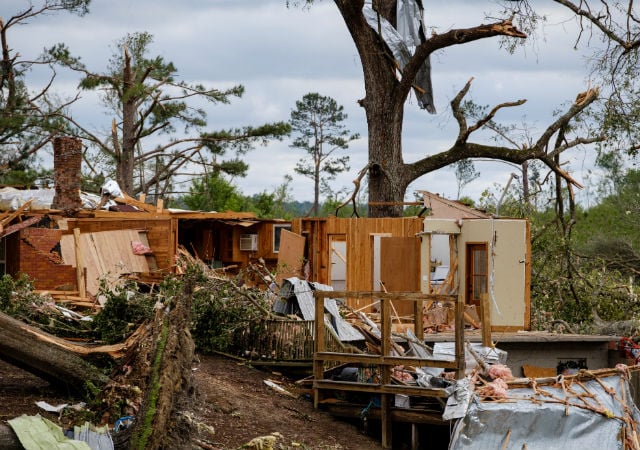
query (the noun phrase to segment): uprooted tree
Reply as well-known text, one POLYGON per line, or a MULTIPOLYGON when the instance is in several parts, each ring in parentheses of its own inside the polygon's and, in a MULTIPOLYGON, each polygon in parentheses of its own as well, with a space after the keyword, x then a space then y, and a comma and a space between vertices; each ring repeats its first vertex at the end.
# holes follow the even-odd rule
MULTIPOLYGON (((526 100, 500 103, 470 123, 462 102, 470 87, 471 79, 451 102, 452 112, 459 126, 458 134, 450 148, 409 163, 404 161, 401 139, 405 104, 411 92, 415 92, 419 104, 425 109, 434 112, 429 57, 436 52, 451 47, 489 38, 503 38, 511 41, 524 39, 528 36, 514 25, 515 19, 522 19, 522 24, 535 25, 535 7, 525 0, 504 2, 503 19, 469 28, 428 33, 422 21, 422 2, 418 0, 374 0, 371 4, 362 0, 334 0, 355 44, 362 65, 366 96, 358 102, 366 111, 368 130, 368 186, 371 217, 400 216, 406 189, 411 182, 428 173, 466 159, 487 158, 518 164, 531 160, 540 160, 569 183, 575 182, 559 165, 558 155, 575 146, 603 141, 610 137, 598 129, 581 137, 570 126, 599 96, 599 89, 587 89, 531 142, 521 143, 522 139, 505 139, 503 145, 491 145, 471 141, 473 133, 494 123, 496 114, 502 109, 522 105, 526 100)), ((567 0, 554 0, 562 7, 569 9, 576 17, 582 31, 590 30, 603 38, 602 52, 598 55, 598 68, 610 76, 605 81, 612 81, 611 73, 630 73, 627 68, 633 69, 638 53, 638 21, 632 4, 625 8, 623 2, 604 3, 585 1, 575 3, 567 0)), ((299 0, 286 3, 309 5, 315 0, 299 0)), ((623 85, 617 82, 617 93, 621 94, 623 85)), ((614 103, 624 104, 620 95, 614 103)))
MULTIPOLYGON (((185 442, 197 436, 190 435, 188 419, 181 414, 186 401, 193 393, 192 374, 195 346, 190 333, 191 302, 194 278, 189 276, 165 293, 164 302, 158 302, 153 317, 138 327, 125 341, 96 347, 79 345, 43 331, 40 327, 30 325, 0 312, 0 358, 8 361, 57 385, 62 385, 89 401, 98 422, 101 416, 115 419, 129 414, 135 416, 133 423, 126 431, 117 435, 118 448, 137 449, 182 448, 185 442)), ((0 427, 0 446, 11 449, 16 437, 4 427, 0 427)))

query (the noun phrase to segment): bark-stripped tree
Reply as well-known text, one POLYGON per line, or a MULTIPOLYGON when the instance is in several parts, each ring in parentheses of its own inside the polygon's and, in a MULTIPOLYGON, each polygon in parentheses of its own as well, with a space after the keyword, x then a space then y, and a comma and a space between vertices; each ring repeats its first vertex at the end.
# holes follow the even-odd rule
MULTIPOLYGON (((366 95, 359 102, 366 112, 368 128, 368 161, 369 215, 373 217, 400 216, 405 192, 411 182, 428 173, 466 159, 479 158, 496 159, 520 165, 526 161, 536 159, 543 162, 570 183, 576 182, 557 165, 557 155, 577 145, 603 141, 606 136, 599 131, 585 136, 565 135, 561 145, 553 145, 552 140, 561 129, 569 130, 568 125, 598 98, 599 90, 594 88, 580 94, 574 103, 569 106, 530 144, 518 144, 490 145, 472 140, 472 134, 492 122, 501 109, 523 105, 525 100, 502 103, 494 107, 484 116, 470 124, 461 103, 470 88, 471 79, 451 102, 452 112, 459 126, 458 134, 451 147, 409 163, 404 161, 401 138, 405 103, 411 92, 415 91, 419 101, 425 109, 432 110, 430 83, 416 83, 418 79, 428 76, 430 54, 447 48, 489 38, 504 38, 511 41, 524 39, 528 36, 514 25, 514 18, 530 19, 536 19, 535 6, 525 1, 505 1, 504 19, 464 29, 451 29, 442 33, 427 33, 421 19, 422 2, 418 0, 334 0, 353 40, 361 61, 366 95), (407 8, 415 19, 407 26, 414 30, 412 43, 398 53, 397 46, 390 47, 384 37, 398 38, 394 44, 402 43, 404 34, 397 31, 406 28, 407 8)), ((637 16, 632 1, 624 9, 624 1, 603 2, 552 0, 572 11, 579 20, 583 30, 598 32, 609 45, 603 54, 603 63, 607 62, 610 68, 636 57, 639 43, 637 16)), ((287 1, 287 4, 311 5, 314 0, 287 1)))
MULTIPOLYGON (((198 99, 214 103, 229 103, 232 97, 241 97, 245 88, 239 84, 225 91, 175 80, 176 68, 161 57, 149 58, 147 54, 153 37, 147 33, 133 33, 120 40, 106 73, 98 73, 88 70, 79 60, 67 57, 69 51, 63 46, 52 47, 49 52, 60 64, 84 74, 80 87, 87 90, 102 89, 105 105, 116 113, 108 138, 103 138, 100 133, 88 129, 71 117, 68 118, 77 129, 78 135, 92 143, 102 155, 107 155, 115 169, 115 177, 122 190, 132 196, 141 192, 146 194, 153 187, 170 182, 178 172, 196 169, 200 173, 210 170, 238 176, 244 175, 248 167, 239 157, 258 143, 266 144, 269 139, 279 139, 291 131, 286 121, 219 131, 204 131, 207 125, 205 111, 192 105, 198 99), (148 137, 162 134, 168 136, 164 142, 150 146, 148 137), (174 137, 178 127, 184 127, 186 137, 174 137), (234 151, 233 157, 225 159, 227 151, 234 151)), ((98 172, 94 165, 96 159, 84 158, 88 166, 98 172)))

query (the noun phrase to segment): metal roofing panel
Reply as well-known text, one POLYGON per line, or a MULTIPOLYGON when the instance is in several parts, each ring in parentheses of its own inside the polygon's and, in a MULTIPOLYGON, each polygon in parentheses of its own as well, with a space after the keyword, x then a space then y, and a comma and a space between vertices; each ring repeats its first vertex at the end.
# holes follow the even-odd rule
POLYGON ((544 385, 533 388, 508 389, 508 397, 501 401, 472 401, 466 416, 457 422, 449 448, 451 450, 517 449, 540 450, 563 449, 611 449, 636 448, 623 445, 621 436, 630 436, 632 432, 628 424, 637 424, 640 419, 640 413, 631 398, 628 381, 623 374, 572 383, 569 387, 544 385))
MULTIPOLYGON (((308 282, 295 277, 283 279, 283 287, 280 292, 282 297, 282 289, 293 289, 293 295, 285 292, 285 296, 291 300, 294 296, 297 302, 300 312, 304 320, 315 320, 315 300, 313 294, 314 290, 332 291, 334 289, 330 286, 314 282, 308 282)), ((359 340, 364 340, 364 336, 350 324, 341 317, 337 304, 335 299, 324 299, 324 305, 325 309, 331 316, 331 323, 341 341, 348 342, 359 340)), ((282 304, 278 304, 277 309, 284 311, 288 310, 282 304)))

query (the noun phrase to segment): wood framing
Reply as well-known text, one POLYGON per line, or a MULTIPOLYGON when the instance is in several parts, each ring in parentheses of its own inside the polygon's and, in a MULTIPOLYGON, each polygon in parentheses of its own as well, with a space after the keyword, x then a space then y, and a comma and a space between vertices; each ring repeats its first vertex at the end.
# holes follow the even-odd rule
MULTIPOLYGON (((374 272, 376 260, 384 255, 377 255, 375 245, 376 236, 396 238, 412 238, 419 247, 419 234, 423 228, 423 219, 418 217, 394 218, 330 218, 297 218, 292 220, 292 231, 306 238, 305 255, 309 263, 309 279, 324 284, 331 284, 330 276, 331 258, 334 253, 331 248, 331 241, 344 241, 346 245, 346 255, 342 255, 346 260, 346 291, 382 291, 383 287, 374 285, 374 272)), ((369 300, 360 299, 350 300, 348 305, 356 310, 371 304, 369 300)), ((393 276, 400 276, 400 268, 396 266, 396 274, 384 281, 388 285, 395 288, 398 284, 393 276)), ((412 282, 411 286, 408 285, 400 290, 407 291, 415 290, 412 282)), ((420 262, 409 261, 412 267, 420 262)), ((420 276, 418 271, 415 276, 420 276)), ((385 265, 379 261, 378 264, 385 265)))

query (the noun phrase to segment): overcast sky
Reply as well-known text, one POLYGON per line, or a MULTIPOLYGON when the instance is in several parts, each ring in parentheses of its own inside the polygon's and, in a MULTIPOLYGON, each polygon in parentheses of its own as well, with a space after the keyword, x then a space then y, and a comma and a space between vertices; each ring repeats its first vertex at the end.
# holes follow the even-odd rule
MULTIPOLYGON (((288 120, 296 101, 311 91, 332 97, 343 106, 348 115, 347 128, 363 137, 350 145, 351 172, 340 175, 333 188, 353 187, 352 180, 366 163, 367 155, 365 113, 355 102, 365 96, 361 68, 355 47, 332 1, 319 1, 309 10, 287 8, 282 0, 93 0, 89 14, 81 18, 70 14, 58 14, 38 18, 11 34, 11 46, 25 56, 35 57, 44 47, 62 41, 93 71, 104 71, 114 42, 129 32, 147 31, 154 35, 153 52, 174 63, 181 79, 220 88, 241 84, 247 89, 242 99, 234 99, 230 105, 208 107, 208 121, 212 130, 288 120)), ((499 112, 498 119, 514 122, 527 121, 534 133, 539 132, 551 121, 553 111, 587 88, 586 68, 580 51, 573 50, 575 24, 550 9, 550 20, 544 28, 544 37, 511 55, 499 48, 497 40, 491 39, 447 49, 432 58, 432 76, 437 114, 431 115, 417 107, 415 98, 410 98, 406 108, 403 139, 404 157, 407 162, 447 149, 456 138, 457 128, 450 114, 449 101, 474 76, 470 97, 480 104, 494 105, 501 102, 528 99, 524 106, 499 112)), ((271 189, 282 183, 285 173, 294 176, 293 195, 296 200, 311 200, 313 195, 312 181, 294 174, 293 168, 303 153, 289 147, 290 139, 253 150, 246 158, 250 168, 248 176, 236 181, 242 192, 248 195, 271 189)), ((484 22, 485 12, 498 8, 489 0, 455 0, 436 2, 425 0, 425 23, 439 33, 452 28, 475 26, 484 22)), ((502 163, 477 162, 475 167, 483 174, 461 193, 477 199, 484 189, 505 184, 514 168, 502 163)), ((453 169, 443 169, 413 182, 406 199, 411 200, 413 190, 424 189, 454 198, 457 192, 453 169)), ((72 110, 75 118, 96 129, 108 129, 112 116, 105 113, 91 93, 83 93, 83 101, 72 110)), ((590 151, 575 151, 563 157, 579 181, 585 181, 580 174, 593 158, 590 151)), ((23 0, 1 0, 0 17, 7 18, 29 4, 23 0)), ((77 75, 60 73, 57 88, 73 90, 79 79, 77 75)))

